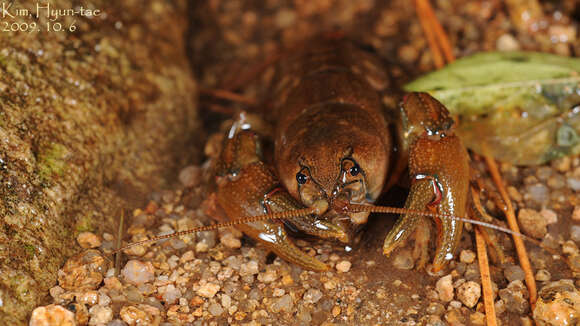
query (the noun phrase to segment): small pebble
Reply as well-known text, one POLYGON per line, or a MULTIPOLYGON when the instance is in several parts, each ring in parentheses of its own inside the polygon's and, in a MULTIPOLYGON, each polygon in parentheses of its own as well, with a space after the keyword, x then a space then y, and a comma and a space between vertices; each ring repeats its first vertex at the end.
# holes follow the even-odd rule
POLYGON ((162 293, 162 294, 164 302, 168 304, 172 304, 176 302, 182 295, 181 291, 174 286, 173 284, 168 284, 163 290, 158 292, 162 293))
POLYGON ((139 285, 145 283, 150 282, 154 280, 154 268, 151 262, 142 262, 138 260, 130 260, 121 271, 121 274, 127 282, 135 285, 139 285))
POLYGON ((510 34, 503 34, 497 39, 496 43, 496 47, 498 51, 515 51, 520 49, 520 47, 519 43, 515 37, 510 34))
POLYGON ((77 237, 77 241, 81 247, 85 249, 94 248, 101 246, 102 242, 99 236, 91 232, 81 232, 77 237))
POLYGON ((439 279, 436 284, 436 289, 439 295, 439 299, 444 302, 448 302, 452 300, 454 297, 453 287, 452 282, 452 276, 449 274, 439 279))
POLYGON ((220 286, 216 284, 212 283, 206 283, 197 290, 197 294, 201 296, 206 298, 210 298, 214 297, 216 293, 220 290, 220 286))
POLYGON ((284 295, 285 294, 285 290, 280 288, 275 288, 272 295, 275 297, 280 297, 284 295))
POLYGON ((508 284, 507 288, 501 289, 498 294, 505 303, 505 308, 509 311, 515 313, 522 314, 526 313, 529 309, 529 304, 527 300, 529 296, 528 291, 522 281, 517 280, 508 284))
POLYGON ((430 303, 426 310, 428 314, 436 315, 440 316, 441 315, 445 312, 445 309, 443 305, 439 303, 435 302, 431 302, 433 303, 430 303))
POLYGON ((153 324, 156 315, 159 315, 159 309, 155 307, 148 305, 144 304, 140 304, 136 306, 131 305, 129 306, 123 306, 120 311, 120 316, 123 321, 130 325, 149 325, 153 324))
POLYGON ((305 292, 303 296, 303 300, 308 303, 312 303, 312 304, 316 303, 321 299, 323 295, 321 291, 312 287, 305 292))
POLYGON ((276 270, 271 268, 267 268, 265 272, 259 273, 258 277, 257 277, 260 282, 266 283, 270 283, 276 280, 278 277, 276 270))
POLYGON ((216 303, 212 303, 208 308, 208 311, 214 316, 220 316, 222 313, 223 315, 224 310, 220 304, 216 303))
POLYGON ((288 294, 285 295, 279 298, 272 300, 272 303, 269 307, 270 311, 274 313, 277 313, 283 311, 287 312, 291 312, 293 307, 293 304, 292 297, 288 294))
POLYGON ((551 278, 551 274, 548 270, 542 269, 541 269, 536 272, 535 278, 537 281, 544 282, 549 281, 551 278))
POLYGON ((538 325, 576 325, 580 317, 580 293, 571 280, 563 280, 548 283, 539 291, 538 295, 539 299, 533 312, 533 317, 538 325))
POLYGON ((259 273, 258 264, 256 261, 250 261, 246 263, 245 263, 240 266, 240 270, 239 272, 240 276, 254 275, 259 273))
POLYGON ((536 183, 528 186, 527 185, 524 191, 525 193, 524 197, 526 200, 528 199, 539 205, 543 205, 547 203, 549 199, 549 189, 544 185, 540 183, 536 183))
POLYGON ((520 209, 518 216, 518 222, 522 229, 523 233, 529 236, 540 239, 544 237, 547 232, 547 222, 543 216, 538 212, 532 209, 520 209))
POLYGON ((90 306, 95 305, 98 301, 98 292, 93 290, 92 291, 88 291, 81 293, 77 294, 76 299, 78 303, 85 304, 90 306))
POLYGON ((90 316, 89 325, 98 325, 105 324, 109 322, 113 319, 113 312, 111 308, 105 306, 97 305, 90 308, 89 311, 90 316))
POLYGON ((324 288, 327 290, 332 290, 336 288, 337 284, 337 282, 333 279, 329 280, 324 283, 324 288))
POLYGON ((476 305, 478 301, 481 296, 481 286, 477 283, 472 281, 468 281, 457 288, 457 297, 466 307, 472 308, 476 305))
POLYGON ((335 266, 338 272, 346 273, 347 272, 350 270, 352 264, 348 261, 344 260, 336 264, 336 266, 335 266))
POLYGON ((572 225, 570 228, 570 238, 571 240, 576 242, 580 242, 580 225, 572 225))
POLYGON ((448 309, 452 308, 455 309, 460 309, 462 305, 461 301, 453 300, 448 303, 448 309))
POLYGON ((471 250, 462 250, 460 254, 460 261, 464 263, 469 264, 473 263, 476 257, 476 254, 471 250))
POLYGON ((70 258, 61 269, 57 273, 59 284, 63 289, 79 291, 91 289, 96 289, 103 279, 103 274, 108 270, 108 261, 104 259, 100 252, 93 249, 89 249, 70 258))
POLYGON ((331 311, 331 312, 333 316, 333 317, 337 317, 339 314, 340 316, 341 310, 340 306, 334 306, 331 311))
POLYGON ((225 309, 229 309, 232 303, 232 300, 230 296, 226 294, 223 294, 221 297, 221 304, 225 309))
POLYGON ((35 309, 33 311, 30 319, 29 326, 74 326, 76 325, 74 313, 70 311, 59 305, 50 304, 52 305, 38 307, 35 309))
POLYGON ((571 177, 567 179, 567 183, 568 185, 573 191, 578 192, 580 191, 580 178, 575 178, 571 177))
POLYGON ((224 233, 220 238, 220 243, 221 243, 228 248, 235 249, 237 249, 241 247, 241 241, 240 239, 235 237, 233 233, 229 232, 224 232, 224 233))
POLYGON ((522 268, 518 265, 510 265, 505 268, 504 269, 504 275, 509 282, 511 282, 517 280, 524 280, 525 276, 525 274, 522 268))

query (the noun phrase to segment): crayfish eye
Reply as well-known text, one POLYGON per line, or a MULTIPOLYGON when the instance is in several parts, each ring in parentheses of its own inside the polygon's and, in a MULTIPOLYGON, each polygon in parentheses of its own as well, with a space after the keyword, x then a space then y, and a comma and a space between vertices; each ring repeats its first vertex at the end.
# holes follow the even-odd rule
POLYGON ((360 172, 360 166, 359 168, 358 164, 356 164, 350 168, 349 171, 349 172, 351 176, 355 176, 359 174, 360 172))
POLYGON ((302 185, 306 183, 308 178, 304 173, 300 172, 299 171, 296 175, 296 179, 298 183, 302 185))

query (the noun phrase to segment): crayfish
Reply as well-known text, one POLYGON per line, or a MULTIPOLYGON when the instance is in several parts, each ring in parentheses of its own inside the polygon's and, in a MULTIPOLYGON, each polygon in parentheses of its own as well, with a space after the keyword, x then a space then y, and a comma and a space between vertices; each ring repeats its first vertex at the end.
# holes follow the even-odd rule
MULTIPOLYGON (((411 181, 410 192, 405 207, 409 212, 428 211, 435 217, 438 234, 433 270, 440 270, 453 257, 462 232, 462 222, 451 216, 463 216, 466 211, 469 177, 469 157, 461 141, 453 132, 453 120, 444 106, 427 93, 411 93, 406 96, 400 108, 386 107, 381 103, 381 92, 385 91, 384 71, 379 61, 369 53, 344 40, 323 39, 281 60, 264 106, 268 108, 262 116, 242 113, 227 132, 220 155, 214 158, 215 188, 206 203, 207 213, 222 222, 240 217, 261 215, 302 209, 302 216, 295 215, 282 221, 258 221, 238 225, 239 229, 284 259, 310 270, 327 270, 325 264, 299 250, 287 236, 287 229, 325 238, 349 242, 360 225, 367 221, 369 210, 362 205, 374 203, 402 172, 407 164, 411 181), (274 145, 273 166, 263 150, 263 142, 274 145)), ((424 266, 427 260, 429 229, 424 217, 416 213, 405 213, 385 239, 383 251, 388 255, 417 229, 420 258, 419 266, 424 266)))

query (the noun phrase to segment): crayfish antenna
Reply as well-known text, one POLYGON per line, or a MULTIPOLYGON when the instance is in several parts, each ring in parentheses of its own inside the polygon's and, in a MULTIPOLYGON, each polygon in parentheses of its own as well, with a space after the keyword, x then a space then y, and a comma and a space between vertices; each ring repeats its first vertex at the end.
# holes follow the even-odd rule
POLYGON ((551 248, 547 247, 539 241, 522 233, 514 231, 510 229, 476 219, 440 213, 403 208, 373 205, 348 204, 345 209, 346 212, 368 212, 375 213, 398 214, 414 214, 427 217, 435 217, 440 218, 445 217, 491 229, 515 236, 520 237, 524 240, 534 244, 553 255, 558 256, 572 269, 575 270, 567 257, 563 256, 551 248))
POLYGON ((169 234, 157 236, 152 238, 131 243, 117 249, 112 252, 113 255, 132 247, 144 244, 191 234, 197 232, 209 231, 233 226, 243 224, 268 220, 279 220, 308 215, 315 213, 320 209, 317 207, 310 208, 305 208, 261 215, 256 216, 244 217, 231 221, 204 226, 194 228, 169 234))

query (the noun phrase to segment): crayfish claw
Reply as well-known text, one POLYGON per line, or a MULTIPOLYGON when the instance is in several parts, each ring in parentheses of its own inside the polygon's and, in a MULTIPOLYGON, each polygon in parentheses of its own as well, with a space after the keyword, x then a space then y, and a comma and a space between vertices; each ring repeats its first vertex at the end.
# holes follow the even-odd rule
MULTIPOLYGON (((395 225, 386 236, 383 247, 383 253, 388 256, 391 252, 404 243, 415 230, 419 222, 423 219, 421 216, 414 214, 403 214, 398 220, 395 225)), ((424 210, 426 205, 432 200, 432 189, 428 182, 419 182, 412 185, 410 191, 409 196, 404 207, 409 209, 424 210)))
POLYGON ((329 269, 329 266, 299 249, 288 236, 282 223, 275 221, 261 221, 238 226, 244 233, 263 244, 269 250, 273 252, 281 258, 287 261, 295 264, 307 270, 320 271, 325 271, 329 269))

